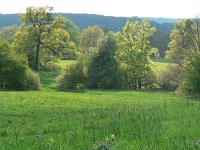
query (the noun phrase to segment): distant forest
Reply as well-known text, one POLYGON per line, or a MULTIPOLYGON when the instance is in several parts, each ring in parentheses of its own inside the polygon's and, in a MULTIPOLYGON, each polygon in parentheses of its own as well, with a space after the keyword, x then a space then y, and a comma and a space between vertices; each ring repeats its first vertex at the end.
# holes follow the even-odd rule
MULTIPOLYGON (((154 18, 142 18, 134 17, 130 18, 126 17, 119 17, 107 16, 91 14, 79 14, 61 13, 57 13, 53 15, 60 15, 65 17, 69 19, 73 22, 82 30, 90 26, 98 25, 99 26, 105 31, 113 31, 115 32, 120 31, 125 24, 128 19, 131 21, 146 19, 150 20, 151 25, 155 27, 156 27, 156 31, 154 35, 151 37, 150 42, 151 40, 151 45, 159 49, 160 55, 162 57, 164 57, 165 52, 168 48, 169 38, 171 30, 174 28, 174 23, 180 20, 178 19, 174 19, 154 18)), ((1 28, 5 26, 15 25, 13 24, 19 25, 21 24, 19 19, 18 18, 18 14, 0 14, 0 28, 1 28)))

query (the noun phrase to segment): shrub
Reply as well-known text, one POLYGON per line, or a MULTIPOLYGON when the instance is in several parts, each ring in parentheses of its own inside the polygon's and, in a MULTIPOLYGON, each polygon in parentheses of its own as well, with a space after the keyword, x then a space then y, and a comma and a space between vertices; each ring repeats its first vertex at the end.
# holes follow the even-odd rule
POLYGON ((156 81, 157 82, 155 73, 154 72, 150 67, 149 70, 147 70, 144 74, 144 79, 142 83, 144 88, 147 89, 152 89, 157 87, 156 81))
POLYGON ((168 90, 176 90, 180 84, 181 83, 182 75, 182 70, 180 66, 176 65, 177 66, 171 66, 167 69, 165 71, 161 72, 159 76, 158 83, 161 88, 161 89, 168 90))
POLYGON ((68 66, 67 66, 63 72, 62 74, 57 77, 57 82, 59 89, 63 89, 61 90, 68 89, 74 89, 76 85, 76 82, 75 84, 73 78, 74 71, 74 67, 68 66))
POLYGON ((61 75, 57 77, 57 82, 58 86, 61 90, 68 89, 84 89, 86 86, 86 79, 84 74, 84 70, 81 64, 81 61, 78 61, 76 64, 67 66, 61 75))
POLYGON ((4 41, 0 41, 0 90, 24 90, 25 88, 25 83, 26 71, 28 67, 28 63, 26 58, 24 55, 18 54, 15 51, 11 50, 10 46, 5 42, 4 41))
POLYGON ((39 75, 30 69, 29 68, 26 72, 25 83, 25 89, 28 90, 38 90, 40 86, 40 80, 39 75))

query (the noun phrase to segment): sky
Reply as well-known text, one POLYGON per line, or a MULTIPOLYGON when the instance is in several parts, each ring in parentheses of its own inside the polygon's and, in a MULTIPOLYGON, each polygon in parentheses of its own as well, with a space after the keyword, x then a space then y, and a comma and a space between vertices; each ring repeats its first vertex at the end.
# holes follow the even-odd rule
POLYGON ((134 16, 145 17, 151 17, 174 18, 189 18, 197 16, 200 14, 200 0, 0 0, 0 13, 4 14, 17 13, 21 13, 25 12, 27 7, 34 6, 38 7, 39 6, 50 6, 54 8, 53 12, 76 13, 99 14, 109 16, 123 16, 130 17, 134 16))

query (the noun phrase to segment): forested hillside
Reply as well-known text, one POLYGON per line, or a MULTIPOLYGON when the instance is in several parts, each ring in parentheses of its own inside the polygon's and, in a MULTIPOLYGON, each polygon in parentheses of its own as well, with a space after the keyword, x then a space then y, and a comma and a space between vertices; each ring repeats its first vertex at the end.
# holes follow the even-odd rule
MULTIPOLYGON (((77 14, 62 13, 53 15, 60 15, 65 17, 71 20, 72 21, 82 30, 90 26, 98 25, 99 26, 105 30, 103 31, 108 31, 110 30, 115 32, 120 31, 125 24, 128 19, 131 21, 140 20, 145 19, 136 17, 129 18, 127 17, 118 17, 108 16, 89 14, 77 14)), ((177 19, 173 19, 155 18, 144 18, 146 19, 149 19, 152 26, 156 27, 156 31, 154 35, 152 36, 150 41, 151 41, 152 46, 158 48, 160 52, 160 56, 164 56, 164 52, 167 48, 169 41, 169 36, 170 32, 173 28, 173 22, 175 22, 179 20, 177 19)), ((0 14, 0 27, 14 25, 12 24, 20 25, 20 22, 18 18, 18 14, 0 14)))
MULTIPOLYGON (((76 25, 78 25, 81 30, 88 27, 89 26, 98 25, 101 27, 109 29, 114 31, 118 31, 121 30, 128 18, 129 19, 132 21, 146 19, 159 26, 166 26, 166 24, 172 24, 180 20, 181 19, 177 19, 159 18, 146 17, 144 18, 134 17, 130 18, 126 17, 119 17, 107 16, 92 14, 80 14, 62 13, 57 13, 53 15, 59 15, 64 16, 69 19, 76 23, 76 25)), ((9 26, 15 24, 19 25, 20 23, 19 19, 18 18, 18 14, 0 14, 0 27, 7 26, 9 26)))

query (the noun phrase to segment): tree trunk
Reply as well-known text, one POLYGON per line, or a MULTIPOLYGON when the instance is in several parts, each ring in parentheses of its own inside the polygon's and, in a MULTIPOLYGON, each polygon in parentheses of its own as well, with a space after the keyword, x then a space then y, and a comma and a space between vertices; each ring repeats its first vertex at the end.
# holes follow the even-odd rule
POLYGON ((138 88, 141 89, 142 89, 142 84, 140 79, 138 82, 138 88))
POLYGON ((39 31, 38 35, 35 36, 37 37, 36 40, 37 38, 36 44, 37 42, 36 47, 35 57, 34 66, 34 70, 37 71, 39 70, 39 61, 40 51, 41 37, 41 31, 39 31))
POLYGON ((34 64, 34 70, 37 71, 39 70, 39 62, 40 48, 40 44, 38 43, 36 47, 35 61, 34 64))

